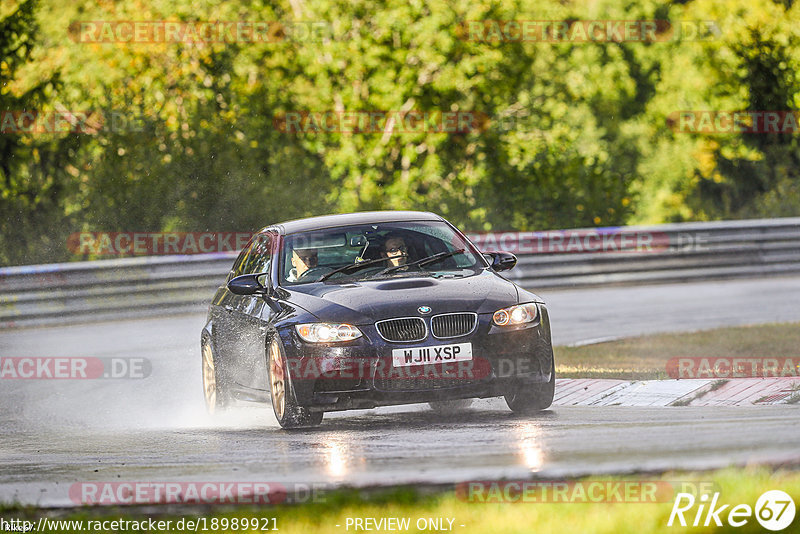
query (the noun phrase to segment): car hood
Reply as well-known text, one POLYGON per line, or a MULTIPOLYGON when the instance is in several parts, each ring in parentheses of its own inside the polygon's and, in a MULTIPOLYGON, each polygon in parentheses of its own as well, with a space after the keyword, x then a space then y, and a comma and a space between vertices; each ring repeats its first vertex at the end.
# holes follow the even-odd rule
POLYGON ((289 290, 286 300, 308 311, 323 321, 334 321, 355 324, 367 324, 387 318, 409 316, 421 316, 418 307, 427 306, 431 308, 430 315, 459 311, 473 311, 479 313, 492 313, 498 309, 518 302, 517 288, 514 284, 490 271, 483 271, 479 274, 466 277, 419 277, 356 281, 345 284, 334 284, 316 283, 293 287, 289 290))

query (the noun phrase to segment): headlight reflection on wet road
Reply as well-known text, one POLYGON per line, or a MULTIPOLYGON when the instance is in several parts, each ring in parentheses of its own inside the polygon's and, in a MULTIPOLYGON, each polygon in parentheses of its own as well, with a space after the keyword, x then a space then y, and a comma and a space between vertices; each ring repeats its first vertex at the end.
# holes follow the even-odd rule
POLYGON ((540 470, 544 462, 544 453, 541 448, 541 444, 542 430, 539 424, 531 422, 526 422, 520 424, 516 430, 517 437, 519 445, 518 446, 523 463, 532 471, 536 472, 540 470))
POLYGON ((348 460, 349 448, 345 441, 338 438, 330 438, 325 445, 325 457, 324 459, 326 472, 333 478, 340 478, 346 475, 348 471, 348 460))

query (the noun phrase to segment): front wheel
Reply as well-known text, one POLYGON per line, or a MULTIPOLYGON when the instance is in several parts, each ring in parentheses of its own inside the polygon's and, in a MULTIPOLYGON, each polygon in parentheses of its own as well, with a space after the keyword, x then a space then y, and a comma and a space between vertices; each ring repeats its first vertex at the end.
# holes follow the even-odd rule
POLYGON ((209 414, 214 415, 226 408, 231 404, 232 400, 226 381, 221 377, 210 341, 206 339, 201 342, 203 388, 206 407, 209 414))
POLYGON ((507 404, 510 409, 517 413, 532 413, 540 411, 550 407, 554 399, 555 381, 555 369, 553 357, 551 355, 551 377, 549 382, 543 384, 519 385, 515 386, 514 391, 504 396, 507 404))
POLYGON ((298 406, 282 345, 277 335, 272 340, 268 349, 268 359, 270 392, 273 411, 280 426, 285 429, 318 426, 323 418, 323 412, 311 412, 306 407, 298 406))

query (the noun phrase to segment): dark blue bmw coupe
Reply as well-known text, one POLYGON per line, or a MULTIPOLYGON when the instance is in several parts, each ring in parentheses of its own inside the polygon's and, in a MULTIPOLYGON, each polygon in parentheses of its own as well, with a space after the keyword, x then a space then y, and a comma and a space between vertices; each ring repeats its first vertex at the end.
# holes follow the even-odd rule
POLYGON ((319 425, 326 411, 369 408, 381 405, 427 402, 435 409, 452 410, 467 406, 473 398, 504 396, 512 411, 527 412, 549 408, 554 395, 555 373, 548 312, 542 300, 498 274, 514 267, 517 258, 505 252, 481 253, 459 230, 438 215, 422 212, 386 211, 316 217, 271 225, 258 232, 242 250, 226 279, 213 298, 201 337, 203 383, 207 407, 212 413, 236 400, 270 402, 280 426, 289 428, 319 425))

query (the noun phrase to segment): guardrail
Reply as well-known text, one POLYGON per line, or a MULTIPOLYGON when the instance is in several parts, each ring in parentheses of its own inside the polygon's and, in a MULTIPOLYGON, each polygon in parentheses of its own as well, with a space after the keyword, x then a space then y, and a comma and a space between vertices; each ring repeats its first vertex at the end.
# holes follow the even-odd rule
POLYGON ((82 262, 0 268, 0 328, 160 315, 203 310, 230 269, 237 253, 217 253, 211 254, 114 259, 82 262))
MULTIPOLYGON (((536 252, 539 238, 532 238, 534 253, 526 253, 522 249, 518 255, 518 267, 508 273, 508 277, 524 287, 536 289, 582 287, 618 284, 636 284, 782 275, 800 273, 800 217, 775 219, 696 223, 679 223, 654 226, 632 226, 608 229, 562 231, 561 251, 555 251, 551 239, 547 250, 536 252), (574 235, 587 239, 592 233, 617 236, 610 247, 596 247, 597 239, 589 239, 589 246, 570 248, 568 238, 574 235), (628 248, 614 247, 624 241, 627 236, 628 248)), ((513 253, 516 242, 507 238, 508 247, 513 253)), ((497 245, 503 245, 503 234, 497 236, 497 245)))
MULTIPOLYGON (((800 218, 674 224, 647 226, 513 233, 469 234, 483 250, 508 250, 518 255, 518 266, 507 273, 507 277, 528 288, 574 288, 615 284, 639 284, 778 275, 800 273, 800 218)), ((235 252, 179 256, 146 257, 0 268, 0 328, 172 314, 203 311, 233 263, 235 252)))

